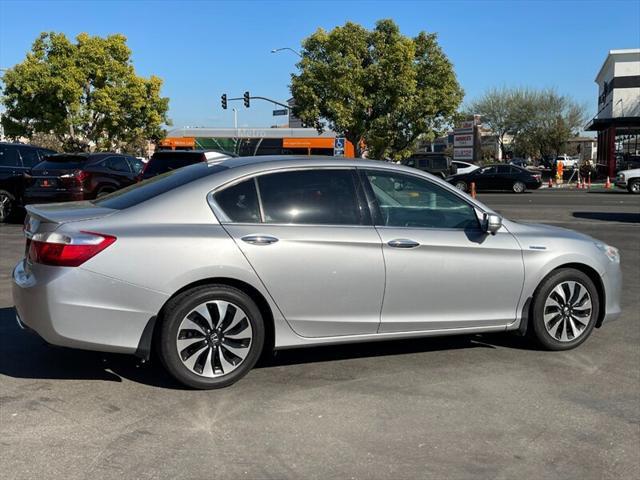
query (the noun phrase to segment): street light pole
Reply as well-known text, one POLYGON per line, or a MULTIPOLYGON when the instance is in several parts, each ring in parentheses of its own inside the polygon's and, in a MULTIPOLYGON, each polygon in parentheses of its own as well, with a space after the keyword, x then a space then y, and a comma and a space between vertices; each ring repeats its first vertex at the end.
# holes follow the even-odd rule
POLYGON ((293 49, 294 48, 286 47, 282 47, 280 48, 273 49, 272 48, 271 53, 277 53, 282 51, 287 50, 292 52, 301 58, 302 58, 302 54, 298 51, 293 49))
POLYGON ((234 127, 237 131, 238 126, 237 125, 237 109, 235 108, 233 108, 234 116, 234 127))

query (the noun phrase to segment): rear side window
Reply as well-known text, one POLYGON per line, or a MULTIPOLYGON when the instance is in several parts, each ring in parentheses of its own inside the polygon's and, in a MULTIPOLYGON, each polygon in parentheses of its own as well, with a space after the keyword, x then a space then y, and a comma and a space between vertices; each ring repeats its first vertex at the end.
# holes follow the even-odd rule
POLYGON ((254 179, 250 179, 228 188, 216 194, 215 199, 219 206, 225 213, 231 222, 238 223, 260 223, 260 216, 258 199, 254 179))
POLYGON ((285 172, 264 175, 258 178, 261 199, 266 223, 312 224, 335 225, 358 225, 362 223, 357 197, 353 172, 349 170, 328 170, 322 169, 285 172))
POLYGON ((99 198, 92 202, 97 206, 106 208, 122 210, 139 204, 169 191, 187 184, 197 179, 217 173, 228 168, 221 165, 211 165, 203 162, 203 163, 183 169, 168 172, 150 179, 130 186, 99 198))
POLYGON ((0 145, 0 167, 20 167, 22 166, 18 152, 17 146, 7 145, 0 145))

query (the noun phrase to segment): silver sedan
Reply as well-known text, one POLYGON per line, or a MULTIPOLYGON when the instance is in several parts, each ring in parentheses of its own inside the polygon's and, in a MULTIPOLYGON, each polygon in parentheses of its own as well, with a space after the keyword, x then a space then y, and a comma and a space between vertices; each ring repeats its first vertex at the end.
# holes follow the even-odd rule
POLYGON ((26 254, 13 271, 13 295, 20 325, 56 345, 104 351, 130 353, 146 359, 155 348, 168 371, 179 381, 194 388, 222 388, 242 378, 254 365, 263 350, 414 337, 485 332, 527 332, 548 350, 566 350, 580 345, 596 328, 620 315, 621 278, 618 249, 571 230, 512 222, 439 179, 411 168, 374 161, 288 156, 284 157, 248 157, 197 164, 174 171, 89 202, 29 206, 25 224, 26 254))

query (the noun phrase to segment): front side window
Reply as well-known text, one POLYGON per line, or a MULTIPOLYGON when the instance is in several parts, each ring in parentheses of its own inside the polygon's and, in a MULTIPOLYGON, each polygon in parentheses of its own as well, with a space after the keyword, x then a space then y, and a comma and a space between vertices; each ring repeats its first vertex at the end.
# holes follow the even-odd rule
POLYGON ((512 169, 510 165, 501 165, 497 167, 497 173, 500 174, 506 174, 515 173, 512 169))
POLYGON ((316 170, 305 170, 268 174, 258 177, 258 182, 265 223, 273 223, 340 225, 358 225, 362 223, 353 172, 346 169, 333 170, 329 169, 320 169, 316 170))
POLYGON ((392 227, 419 228, 459 229, 477 228, 479 224, 473 207, 453 193, 427 180, 393 172, 367 171, 366 174, 377 202, 380 214, 377 224, 392 227))
POLYGON ((497 171, 495 166, 491 166, 489 167, 485 167, 479 170, 478 174, 485 175, 496 174, 496 170, 497 171))
POLYGON ((106 165, 109 169, 120 172, 125 172, 129 173, 130 169, 129 165, 125 157, 115 156, 110 158, 106 161, 106 165))
POLYGON ((250 179, 227 188, 215 194, 215 200, 231 222, 236 223, 260 223, 260 216, 258 199, 254 179, 250 179))

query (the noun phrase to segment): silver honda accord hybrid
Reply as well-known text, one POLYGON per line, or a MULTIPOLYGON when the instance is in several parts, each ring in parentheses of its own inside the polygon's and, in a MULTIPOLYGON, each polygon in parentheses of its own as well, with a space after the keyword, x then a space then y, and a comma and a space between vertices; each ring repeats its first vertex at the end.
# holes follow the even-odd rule
POLYGON ((512 331, 529 335, 548 350, 566 350, 580 345, 596 328, 620 315, 621 272, 618 249, 568 229, 510 221, 441 180, 412 168, 374 161, 331 158, 278 156, 274 157, 247 157, 202 163, 176 170, 92 201, 27 207, 25 257, 13 270, 13 294, 19 324, 52 344, 91 350, 130 353, 146 359, 154 350, 172 376, 187 386, 206 389, 228 386, 248 373, 263 350, 440 335, 512 331))

